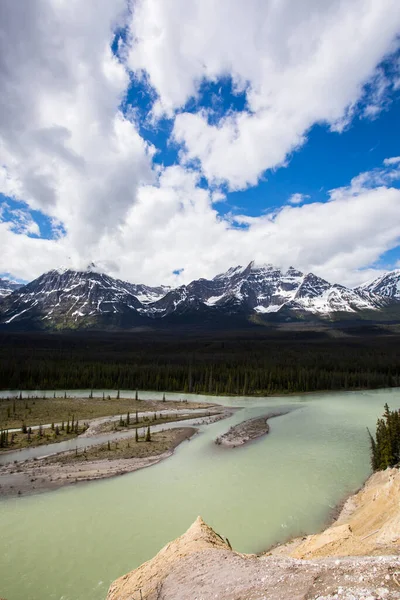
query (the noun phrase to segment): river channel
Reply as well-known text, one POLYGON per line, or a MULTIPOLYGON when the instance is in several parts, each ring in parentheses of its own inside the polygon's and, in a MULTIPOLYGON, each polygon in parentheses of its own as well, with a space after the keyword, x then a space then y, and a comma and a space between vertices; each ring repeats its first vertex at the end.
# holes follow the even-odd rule
MULTIPOLYGON (((382 413, 385 401, 392 408, 400 408, 400 389, 371 391, 313 394, 287 397, 251 398, 235 398, 169 394, 166 399, 187 399, 197 401, 215 402, 238 409, 227 419, 199 427, 199 434, 177 448, 173 456, 157 465, 121 477, 83 484, 44 494, 0 500, 0 596, 12 600, 104 600, 111 581, 152 557, 164 544, 182 534, 199 514, 218 532, 228 537, 233 547, 241 552, 259 552, 292 536, 317 531, 327 523, 337 503, 360 487, 370 473, 367 427, 374 431, 376 420, 382 413), (270 421, 271 433, 243 447, 228 449, 217 446, 213 440, 235 424, 284 407, 296 409, 270 421)), ((141 399, 162 398, 158 393, 140 392, 141 399)), ((86 390, 74 392, 78 396, 89 395, 86 390)))

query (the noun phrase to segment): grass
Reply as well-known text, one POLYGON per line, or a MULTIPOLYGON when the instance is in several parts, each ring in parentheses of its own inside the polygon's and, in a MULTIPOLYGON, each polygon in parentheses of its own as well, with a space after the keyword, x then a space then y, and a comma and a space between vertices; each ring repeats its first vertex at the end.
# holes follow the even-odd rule
POLYGON ((142 458, 159 455, 174 448, 183 440, 191 437, 195 430, 188 428, 181 428, 151 434, 151 442, 146 442, 143 434, 139 436, 139 440, 137 443, 134 438, 125 439, 99 445, 88 447, 87 449, 64 453, 58 455, 47 459, 47 464, 59 463, 64 464, 71 464, 82 461, 107 460, 142 458))
POLYGON ((55 431, 50 428, 43 429, 41 435, 39 430, 33 430, 30 435, 21 431, 13 432, 8 434, 9 445, 0 449, 0 451, 11 451, 26 448, 40 446, 69 440, 84 432, 86 428, 83 425, 79 427, 79 433, 73 432, 66 433, 66 431, 60 430, 58 436, 55 431))
POLYGON ((58 397, 21 399, 0 398, 0 429, 20 428, 24 422, 27 427, 43 424, 66 422, 74 417, 75 420, 86 421, 98 417, 112 416, 129 412, 132 414, 136 411, 157 411, 178 408, 192 409, 197 408, 207 408, 207 404, 173 401, 144 401, 125 398, 110 398, 106 396, 104 400, 100 398, 62 398, 58 397))
MULTIPOLYGON (((210 416, 210 412, 206 412, 199 414, 190 414, 166 416, 158 415, 160 416, 145 417, 147 416, 140 417, 138 422, 135 421, 135 414, 130 414, 130 421, 129 426, 126 422, 126 415, 124 415, 124 419, 122 425, 119 421, 107 422, 101 425, 97 429, 97 433, 105 433, 113 431, 120 431, 128 429, 143 428, 143 427, 152 426, 174 422, 187 420, 195 418, 202 418, 210 416)), ((220 413, 212 413, 216 415, 220 413)))

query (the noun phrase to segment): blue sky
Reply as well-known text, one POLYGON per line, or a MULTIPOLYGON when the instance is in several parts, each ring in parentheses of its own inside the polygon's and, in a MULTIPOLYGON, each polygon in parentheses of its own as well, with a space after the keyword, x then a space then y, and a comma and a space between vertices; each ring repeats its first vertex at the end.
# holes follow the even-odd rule
POLYGON ((7 69, 0 73, 7 111, 0 128, 4 151, 0 181, 0 224, 4 232, 0 274, 26 280, 62 263, 79 269, 93 261, 110 274, 135 281, 177 284, 198 276, 210 276, 234 264, 255 258, 257 262, 273 262, 284 268, 290 263, 352 286, 400 263, 399 232, 393 225, 399 212, 397 162, 388 174, 384 160, 400 156, 400 82, 399 23, 395 1, 363 5, 366 18, 360 18, 360 0, 352 0, 347 7, 334 0, 330 8, 306 2, 296 18, 285 0, 278 15, 267 1, 261 10, 256 0, 247 3, 237 0, 230 5, 224 0, 212 16, 198 0, 191 0, 183 12, 182 0, 169 0, 165 11, 161 1, 130 2, 128 11, 112 12, 129 6, 122 0, 115 9, 105 4, 98 11, 98 26, 90 28, 97 4, 89 0, 82 14, 64 16, 51 0, 47 0, 49 28, 40 39, 36 25, 44 17, 30 4, 31 24, 20 23, 18 9, 8 8, 10 44, 5 49, 7 69), (45 64, 42 59, 53 47, 52 24, 65 44, 54 63, 45 64), (366 172, 360 191, 350 182, 366 172), (247 38, 247 48, 237 47, 238 32, 247 38), (90 56, 75 33, 79 24, 90 56), (345 16, 348 27, 338 33, 336 26, 345 16), (18 42, 22 50, 17 56, 12 50, 18 42), (29 74, 25 69, 28 59, 34 65, 29 74), (82 69, 82 80, 76 69, 76 60, 82 69), (31 27, 29 36, 22 28, 31 27))
MULTIPOLYGON (((352 178, 365 171, 370 171, 381 166, 385 158, 398 155, 400 151, 400 93, 395 93, 392 98, 389 106, 373 119, 361 118, 357 115, 343 133, 332 132, 327 125, 317 124, 312 127, 303 146, 289 157, 287 166, 267 171, 262 176, 258 185, 236 192, 226 192, 226 200, 220 202, 217 207, 219 214, 223 215, 229 212, 243 212, 252 216, 257 216, 269 209, 274 210, 287 203, 288 199, 292 194, 299 193, 309 196, 308 201, 328 201, 328 190, 348 185, 352 178)), ((157 148, 154 162, 167 166, 179 164, 179 146, 169 141, 173 125, 172 120, 163 119, 155 126, 142 124, 140 128, 141 135, 157 148)), ((54 235, 50 218, 40 211, 29 210, 25 203, 18 202, 0 193, 0 202, 9 206, 12 210, 27 209, 34 222, 38 224, 41 234, 27 233, 31 236, 52 239, 54 235)), ((218 95, 221 105, 230 109, 243 106, 243 97, 235 105, 229 90, 224 85, 214 84, 212 93, 218 95)), ((138 93, 138 86, 133 84, 130 88, 127 97, 127 103, 138 107, 144 116, 148 107, 148 97, 138 93)), ((400 257, 400 249, 397 247, 387 252, 388 262, 382 257, 381 264, 389 269, 400 257)), ((214 107, 207 92, 200 102, 190 102, 191 111, 195 111, 198 106, 206 108, 214 107)), ((18 228, 19 220, 6 208, 3 219, 13 221, 18 228)), ((394 181, 392 186, 399 187, 400 181, 394 181)))

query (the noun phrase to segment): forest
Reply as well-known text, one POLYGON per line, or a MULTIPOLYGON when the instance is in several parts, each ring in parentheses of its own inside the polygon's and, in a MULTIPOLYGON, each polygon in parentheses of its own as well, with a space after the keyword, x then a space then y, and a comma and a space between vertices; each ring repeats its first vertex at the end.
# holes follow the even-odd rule
POLYGON ((269 329, 265 331, 162 332, 158 331, 49 333, 0 333, 0 389, 26 390, 90 388, 97 389, 139 389, 217 394, 266 395, 323 390, 348 390, 400 386, 400 334, 363 329, 349 329, 345 332, 313 331, 285 331, 269 329))
POLYGON ((377 420, 375 439, 369 431, 371 446, 371 465, 374 471, 379 470, 383 470, 389 467, 394 467, 398 465, 400 461, 400 410, 390 411, 388 404, 385 404, 383 416, 377 420))

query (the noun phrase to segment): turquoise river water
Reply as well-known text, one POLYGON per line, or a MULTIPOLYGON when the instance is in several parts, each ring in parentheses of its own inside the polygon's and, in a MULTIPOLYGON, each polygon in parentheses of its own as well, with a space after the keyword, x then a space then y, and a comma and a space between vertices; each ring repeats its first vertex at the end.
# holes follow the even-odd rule
MULTIPOLYGON (((0 500, 0 596, 12 600, 104 600, 111 581, 155 555, 161 547, 184 532, 199 514, 217 531, 228 537, 233 547, 241 552, 259 552, 292 536, 317 531, 327 523, 335 506, 347 495, 357 490, 370 473, 367 426, 373 429, 386 401, 391 408, 400 408, 400 389, 372 391, 314 394, 281 398, 212 398, 213 402, 241 408, 228 419, 200 428, 199 434, 176 449, 172 457, 152 467, 121 477, 79 485, 44 494, 0 500), (295 408, 286 415, 270 420, 270 434, 241 448, 225 449, 214 444, 213 440, 231 426, 246 419, 261 415, 283 406, 295 408)), ((210 397, 169 394, 168 399, 186 398, 210 402, 210 397)), ((158 398, 158 393, 142 392, 141 398, 158 398)), ((87 391, 75 391, 76 395, 87 395, 87 391)))

